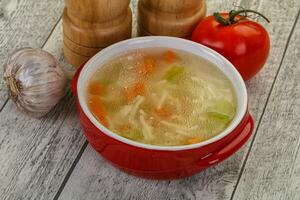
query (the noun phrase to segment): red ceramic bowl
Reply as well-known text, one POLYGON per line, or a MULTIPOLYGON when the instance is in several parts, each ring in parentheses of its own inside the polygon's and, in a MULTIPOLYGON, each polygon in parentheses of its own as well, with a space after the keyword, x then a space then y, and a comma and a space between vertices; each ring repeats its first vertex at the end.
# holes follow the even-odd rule
POLYGON ((73 79, 73 91, 77 99, 77 105, 80 117, 80 121, 85 135, 88 141, 97 152, 114 166, 130 174, 145 178, 160 179, 176 179, 186 177, 194 174, 206 168, 216 164, 227 158, 235 152, 247 141, 251 134, 253 129, 253 120, 247 109, 247 94, 245 85, 243 79, 231 63, 218 53, 206 47, 187 40, 176 38, 155 36, 157 37, 141 37, 120 42, 109 47, 101 51, 90 60, 80 69, 77 72, 73 79), (125 52, 138 49, 152 47, 160 47, 177 49, 192 53, 202 57, 214 63, 229 79, 233 83, 234 89, 237 95, 237 113, 230 125, 223 132, 208 140, 196 144, 181 146, 157 146, 139 143, 120 136, 112 132, 99 123, 89 110, 86 101, 86 90, 88 82, 93 73, 106 62, 112 58, 125 52))

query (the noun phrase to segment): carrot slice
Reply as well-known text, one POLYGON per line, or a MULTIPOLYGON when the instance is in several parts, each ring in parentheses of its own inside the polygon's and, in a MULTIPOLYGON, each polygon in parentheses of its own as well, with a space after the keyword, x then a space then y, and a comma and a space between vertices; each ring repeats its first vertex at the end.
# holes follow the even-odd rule
POLYGON ((88 90, 90 94, 95 95, 102 95, 104 91, 104 87, 99 83, 95 82, 93 82, 89 84, 88 90))
POLYGON ((127 101, 132 101, 135 97, 144 93, 145 89, 145 87, 143 83, 139 82, 138 83, 131 87, 125 88, 124 92, 126 97, 127 101))
POLYGON ((168 50, 165 54, 164 57, 166 62, 167 61, 168 63, 172 63, 178 58, 176 54, 172 51, 168 50))
POLYGON ((138 66, 138 73, 142 75, 147 75, 152 74, 155 69, 156 65, 155 60, 152 58, 145 58, 143 63, 140 63, 138 66))
POLYGON ((145 85, 141 82, 140 82, 136 84, 135 87, 135 91, 137 94, 138 95, 143 94, 145 90, 145 85))
POLYGON ((146 70, 148 73, 152 73, 154 71, 155 67, 155 60, 152 58, 146 58, 144 61, 145 66, 146 70))
POLYGON ((106 127, 108 127, 108 123, 106 117, 107 113, 104 105, 101 100, 98 96, 91 96, 88 101, 88 104, 89 108, 95 117, 106 127))
POLYGON ((204 139, 200 137, 193 137, 195 138, 190 138, 186 140, 186 144, 193 144, 198 143, 202 141, 204 141, 204 139))
POLYGON ((163 108, 155 108, 154 110, 157 115, 164 118, 170 117, 172 113, 171 114, 171 110, 165 107, 161 107, 163 108))
POLYGON ((126 97, 127 101, 132 101, 137 95, 135 92, 134 88, 125 88, 124 92, 126 97))

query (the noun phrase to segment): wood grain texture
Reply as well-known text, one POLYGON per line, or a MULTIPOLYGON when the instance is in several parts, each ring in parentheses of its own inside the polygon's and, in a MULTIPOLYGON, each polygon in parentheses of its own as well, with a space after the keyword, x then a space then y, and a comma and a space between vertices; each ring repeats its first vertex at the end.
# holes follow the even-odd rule
MULTIPOLYGON (((63 0, 38 0, 40 1, 32 0, 2 0, 0 3, 0 66, 3 65, 9 53, 13 52, 17 48, 29 46, 34 47, 41 47, 51 32, 52 29, 55 25, 60 17, 63 6, 63 0)), ((2 79, 2 66, 0 71, 0 108, 3 106, 7 99, 6 88, 2 79)))
POLYGON ((94 48, 82 46, 75 43, 71 40, 64 34, 63 37, 64 46, 68 47, 68 48, 73 50, 74 52, 78 52, 82 54, 80 55, 87 56, 92 56, 99 52, 99 51, 103 49, 104 48, 94 48))
POLYGON ((137 14, 138 0, 131 0, 130 5, 130 7, 132 11, 132 37, 137 37, 137 14))
POLYGON ((64 57, 68 62, 71 65, 75 68, 79 68, 82 64, 88 61, 92 56, 87 56, 81 55, 74 51, 69 48, 65 43, 64 41, 64 57))
POLYGON ((298 21, 292 36, 285 56, 273 89, 260 126, 257 133, 253 147, 251 151, 243 174, 234 196, 236 200, 244 199, 251 200, 257 199, 272 200, 296 200, 300 199, 300 137, 299 133, 300 129, 300 85, 299 81, 300 73, 300 21, 298 15, 298 21))
POLYGON ((77 17, 85 21, 94 22, 102 22, 107 23, 107 21, 110 21, 117 18, 124 17, 126 14, 130 0, 84 0, 86 1, 78 0, 65 0, 65 3, 68 9, 69 16, 70 15, 77 17))
MULTIPOLYGON (((41 120, 30 119, 17 112, 10 101, 0 114, 0 199, 53 199, 70 167, 74 161, 84 142, 73 108, 74 104, 72 99, 68 95, 47 117, 41 120)), ((154 181, 144 180, 129 176, 112 167, 104 161, 88 146, 61 194, 60 199, 105 199, 151 199, 230 199, 234 188, 237 182, 239 174, 245 155, 249 147, 249 143, 243 149, 226 161, 195 176, 177 181, 154 181)), ((236 3, 246 7, 259 10, 271 18, 272 24, 266 26, 271 35, 272 46, 270 58, 263 71, 255 78, 247 83, 250 101, 250 107, 257 124, 262 114, 277 70, 280 62, 289 33, 298 11, 300 2, 296 0, 287 1, 253 0, 241 0, 236 3), (285 15, 281 15, 285 10, 290 10, 285 15)), ((253 199, 262 199, 257 197, 255 192, 263 193, 260 187, 245 188, 249 183, 263 183, 264 188, 271 192, 273 187, 278 190, 278 185, 271 184, 272 187, 268 187, 268 174, 273 174, 272 180, 278 180, 286 174, 296 176, 291 180, 295 182, 299 179, 299 169, 297 165, 299 158, 297 151, 292 151, 292 155, 288 158, 293 161, 288 171, 275 175, 268 171, 259 172, 260 175, 264 173, 265 179, 261 180, 255 176, 255 181, 251 182, 251 175, 255 175, 257 169, 253 166, 248 169, 254 173, 241 178, 241 186, 237 187, 236 199, 242 199, 250 194, 253 199), (244 194, 239 192, 250 189, 244 194)), ((61 21, 49 39, 44 48, 48 50, 58 58, 61 65, 71 73, 73 69, 64 61, 62 51, 63 47, 61 21)), ((232 1, 208 0, 209 13, 216 10, 229 10, 232 6, 232 1)), ((291 186, 284 180, 286 185, 290 187, 280 191, 292 198, 293 191, 299 190, 297 183, 291 186)), ((295 135, 299 128, 293 124, 296 130, 290 129, 293 133, 291 137, 291 143, 299 146, 299 139, 295 135)), ((261 138, 264 145, 274 146, 270 138, 266 136, 261 138)), ((136 11, 136 0, 132 0, 133 10, 136 11)), ((28 46, 37 45, 36 41, 28 42, 28 46)), ((255 163, 256 159, 250 155, 249 161, 255 163)), ((271 165, 272 157, 262 157, 270 160, 267 166, 271 165)), ((284 148, 277 153, 286 153, 284 148)), ((296 105, 290 107, 284 109, 293 109, 296 105)), ((269 110, 278 106, 274 104, 269 110)), ((0 50, 4 56, 8 54, 0 50)), ((28 21, 37 19, 31 17, 28 21)), ((136 27, 136 21, 133 21, 134 27, 136 27)), ((258 138, 264 133, 258 133, 258 138)), ((255 148, 256 144, 254 144, 254 151, 258 152, 255 148)), ((134 11, 132 16, 137 16, 134 11)), ((289 112, 294 116, 294 111, 289 112)), ((299 94, 298 90, 293 94, 299 94)), ((271 156, 272 150, 268 150, 271 156)), ((269 126, 273 125, 270 120, 269 126)), ((288 101, 282 98, 283 102, 288 101)), ((292 148, 296 150, 296 145, 292 148)), ((268 120, 264 118, 263 122, 268 120)), ((247 174, 247 165, 245 173, 247 174)))
POLYGON ((193 15, 200 8, 203 0, 159 0, 141 0, 142 4, 146 7, 151 9, 155 9, 157 13, 158 12, 165 12, 177 14, 180 13, 184 13, 187 15, 193 15), (189 12, 191 13, 186 13, 189 12))
POLYGON ((89 146, 88 146, 81 159, 75 168, 59 199, 62 200, 78 200, 85 199, 89 200, 98 199, 119 200, 128 199, 158 200, 164 199, 224 199, 229 198, 232 192, 234 182, 230 182, 235 180, 239 170, 239 165, 234 165, 234 163, 239 163, 241 159, 240 155, 226 161, 221 165, 208 169, 197 175, 185 179, 174 181, 158 181, 146 180, 131 176, 124 173, 113 167, 105 161, 89 146))
POLYGON ((162 35, 180 37, 184 38, 190 36, 198 21, 205 17, 207 8, 206 7, 206 0, 194 1, 196 0, 182 0, 178 1, 170 0, 140 0, 138 4, 138 19, 137 19, 139 26, 139 35, 147 35, 147 32, 153 35, 162 35), (140 31, 144 29, 144 32, 140 31))
MULTIPOLYGON (((208 169, 199 174, 189 178, 177 181, 156 181, 144 180, 129 176, 115 169, 108 164, 93 151, 90 146, 86 150, 74 170, 61 195, 60 199, 116 199, 221 199, 230 199, 238 180, 241 169, 247 152, 250 146, 250 141, 247 145, 229 159, 213 168, 208 169)), ((268 96, 283 54, 288 37, 297 14, 300 2, 295 0, 287 2, 277 0, 273 1, 266 0, 254 1, 243 0, 236 2, 236 4, 263 12, 266 15, 272 20, 271 24, 265 25, 271 36, 272 47, 270 57, 265 67, 257 77, 247 83, 250 102, 250 109, 255 118, 256 126, 260 119, 267 101, 268 96), (290 11, 283 16, 278 14, 286 10, 290 11)), ((208 1, 209 14, 216 10, 228 10, 232 8, 232 1, 208 1)), ((252 192, 250 195, 255 196, 252 192)))
POLYGON ((132 23, 132 16, 130 8, 126 10, 125 15, 121 15, 120 18, 105 22, 100 23, 94 22, 88 22, 81 20, 81 23, 75 24, 73 18, 76 19, 72 16, 69 16, 67 11, 65 8, 63 15, 63 21, 64 33, 69 39, 78 44, 83 46, 92 47, 107 47, 107 46, 122 40, 127 39, 131 37, 132 23))
POLYGON ((129 7, 130 0, 90 0, 86 1, 78 0, 65 0, 66 5, 62 16, 63 24, 63 32, 65 36, 64 41, 64 54, 67 61, 75 67, 78 68, 100 50, 114 43, 131 38, 132 24, 132 13, 129 7))
MULTIPOLYGON (((0 200, 10 199, 53 199, 63 182, 65 177, 84 144, 85 140, 80 129, 72 96, 69 92, 54 110, 41 120, 32 119, 20 113, 15 107, 11 101, 8 102, 0 114, 0 200)), ((75 69, 64 60, 63 51, 63 40, 62 21, 60 20, 42 49, 48 51, 56 57, 62 67, 71 78, 75 69)), ((27 46, 31 46, 30 42, 27 46)))
POLYGON ((19 113, 10 100, 0 114, 0 161, 1 165, 0 172, 0 199, 52 199, 59 187, 64 177, 84 142, 74 107, 74 103, 70 93, 63 99, 64 103, 59 105, 47 116, 40 120, 31 119, 19 113))
MULTIPOLYGON (((13 199, 53 199, 64 179, 85 141, 80 129, 72 96, 69 92, 66 96, 54 110, 41 120, 32 119, 20 113, 10 100, 0 114, 0 200, 13 199)), ((74 69, 64 61, 62 51, 63 47, 62 34, 62 24, 60 22, 43 48, 51 53, 58 59, 61 66, 71 74, 74 69)), ((31 46, 30 42, 27 46, 31 46)))

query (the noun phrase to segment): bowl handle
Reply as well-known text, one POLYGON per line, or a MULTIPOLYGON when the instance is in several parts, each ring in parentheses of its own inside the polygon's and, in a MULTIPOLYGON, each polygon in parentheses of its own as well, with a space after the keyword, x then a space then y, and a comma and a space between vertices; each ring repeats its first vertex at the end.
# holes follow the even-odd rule
POLYGON ((252 117, 248 112, 247 115, 247 122, 246 122, 244 127, 238 136, 235 138, 228 144, 223 148, 215 153, 214 153, 209 156, 204 157, 200 159, 198 165, 201 166, 205 167, 209 167, 218 163, 224 160, 234 153, 243 146, 250 137, 253 131, 254 127, 254 122, 252 117))
POLYGON ((76 71, 72 79, 72 91, 74 96, 77 97, 77 84, 80 73, 83 68, 85 64, 85 63, 81 65, 76 71))

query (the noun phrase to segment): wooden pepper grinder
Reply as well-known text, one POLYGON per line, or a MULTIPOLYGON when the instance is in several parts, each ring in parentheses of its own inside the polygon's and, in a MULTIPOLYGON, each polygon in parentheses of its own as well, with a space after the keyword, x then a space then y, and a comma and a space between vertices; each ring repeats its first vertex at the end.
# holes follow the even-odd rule
POLYGON ((206 4, 205 0, 139 0, 138 9, 138 35, 142 36, 151 35, 161 35, 178 37, 185 38, 189 38, 198 22, 205 17, 206 13, 206 4))
POLYGON ((129 6, 130 0, 65 0, 65 4, 66 6, 63 13, 63 28, 64 54, 67 61, 75 67, 78 67, 102 49, 114 43, 131 37, 132 25, 132 14, 129 6))

